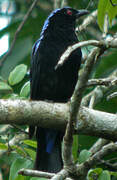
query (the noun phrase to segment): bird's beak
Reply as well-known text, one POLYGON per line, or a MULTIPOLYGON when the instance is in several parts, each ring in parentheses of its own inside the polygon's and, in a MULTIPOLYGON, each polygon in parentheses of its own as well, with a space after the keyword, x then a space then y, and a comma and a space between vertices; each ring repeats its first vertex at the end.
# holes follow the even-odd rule
POLYGON ((84 10, 78 10, 78 13, 76 14, 76 18, 78 18, 89 13, 89 12, 90 11, 86 10, 82 9, 84 10))

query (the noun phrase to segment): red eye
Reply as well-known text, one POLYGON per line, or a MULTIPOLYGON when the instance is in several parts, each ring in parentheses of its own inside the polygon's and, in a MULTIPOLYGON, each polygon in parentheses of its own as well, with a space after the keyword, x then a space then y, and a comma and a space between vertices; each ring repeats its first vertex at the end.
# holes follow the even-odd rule
POLYGON ((67 10, 67 14, 71 16, 72 15, 72 11, 71 10, 67 10))

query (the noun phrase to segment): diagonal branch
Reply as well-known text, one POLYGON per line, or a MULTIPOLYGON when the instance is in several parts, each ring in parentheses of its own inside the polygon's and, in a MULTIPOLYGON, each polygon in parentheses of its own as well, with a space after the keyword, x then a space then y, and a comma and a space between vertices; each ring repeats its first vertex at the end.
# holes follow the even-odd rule
POLYGON ((78 123, 76 120, 80 107, 81 102, 83 93, 86 87, 87 82, 92 69, 95 61, 95 57, 96 58, 98 54, 99 56, 100 49, 98 48, 94 48, 92 52, 90 53, 88 57, 85 65, 81 75, 80 76, 75 88, 73 95, 71 98, 70 109, 70 118, 67 124, 67 125, 64 138, 63 139, 63 149, 62 153, 63 157, 64 168, 68 170, 68 172, 69 172, 73 173, 75 170, 75 166, 72 154, 73 135, 74 131, 74 127, 77 127, 78 123))
POLYGON ((97 41, 99 40, 91 40, 79 42, 73 45, 68 47, 67 49, 62 55, 60 59, 55 67, 55 69, 56 69, 63 65, 64 62, 68 60, 69 55, 75 50, 78 48, 90 45, 98 47, 102 49, 102 53, 109 48, 117 48, 117 37, 111 37, 103 40, 97 41))
POLYGON ((100 150, 92 156, 86 161, 80 165, 77 165, 77 177, 78 179, 83 176, 84 177, 86 177, 88 170, 94 166, 95 165, 99 163, 99 159, 101 159, 105 156, 112 153, 112 152, 116 152, 117 150, 117 144, 112 142, 113 143, 110 143, 102 147, 102 149, 100 150))
POLYGON ((95 10, 95 11, 90 14, 90 15, 85 18, 83 22, 80 26, 76 28, 76 31, 80 31, 81 33, 81 31, 86 29, 86 28, 89 24, 94 23, 96 22, 97 12, 97 10, 95 10))
POLYGON ((66 51, 64 52, 59 61, 55 67, 56 70, 60 65, 61 67, 66 60, 67 62, 67 59, 74 50, 78 48, 90 45, 96 46, 100 46, 102 45, 98 42, 100 41, 94 40, 87 40, 89 41, 85 41, 79 42, 73 45, 68 47, 66 51))

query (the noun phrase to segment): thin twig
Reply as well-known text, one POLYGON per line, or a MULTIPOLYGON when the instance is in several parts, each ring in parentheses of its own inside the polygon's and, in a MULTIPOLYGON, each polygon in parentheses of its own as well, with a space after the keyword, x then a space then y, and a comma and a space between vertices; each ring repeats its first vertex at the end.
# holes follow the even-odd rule
POLYGON ((94 93, 90 100, 89 107, 89 108, 93 109, 94 108, 94 104, 96 96, 94 93))
POLYGON ((110 85, 108 86, 98 86, 92 91, 82 99, 82 106, 87 106, 88 107, 90 100, 94 93, 95 95, 96 93, 95 105, 101 101, 104 95, 105 94, 110 91, 114 88, 116 88, 116 84, 117 74, 117 69, 111 74, 110 75, 107 79, 110 79, 111 81, 110 85))
POLYGON ((103 40, 97 41, 99 40, 91 40, 79 42, 73 45, 68 47, 67 49, 62 55, 60 59, 55 67, 55 70, 64 64, 64 62, 68 60, 69 55, 75 50, 78 48, 90 45, 95 46, 101 48, 101 54, 103 54, 105 50, 107 50, 109 48, 117 48, 117 38, 115 37, 110 37, 108 38, 103 40))
POLYGON ((102 147, 110 142, 110 141, 105 139, 99 138, 89 150, 92 154, 92 155, 99 151, 99 149, 100 151, 102 147))
POLYGON ((89 8, 92 2, 92 0, 90 0, 86 8, 86 9, 90 9, 89 8))
POLYGON ((103 164, 107 169, 108 167, 108 170, 113 171, 117 171, 117 163, 111 164, 113 163, 110 163, 107 161, 99 159, 99 163, 102 167, 103 164))
POLYGON ((29 135, 29 133, 24 130, 16 125, 14 124, 10 127, 13 128, 14 128, 20 131, 20 133, 25 133, 23 134, 29 135))
POLYGON ((83 29, 84 31, 88 25, 92 23, 96 22, 97 13, 97 9, 96 11, 92 12, 90 15, 85 18, 83 22, 80 26, 76 28, 76 31, 80 31, 80 33, 83 29))
POLYGON ((108 86, 112 85, 113 81, 112 79, 106 78, 104 79, 92 79, 88 80, 87 85, 87 86, 91 86, 100 85, 108 86))
POLYGON ((21 133, 22 134, 17 134, 9 141, 9 145, 12 146, 13 146, 20 143, 22 141, 26 139, 28 139, 28 135, 21 133))
POLYGON ((62 0, 61 4, 61 8, 67 6, 68 2, 67 4, 67 0, 62 0))
POLYGON ((13 49, 15 45, 15 43, 19 34, 23 27, 25 23, 30 15, 32 11, 36 5, 36 4, 38 1, 39 0, 34 0, 34 1, 30 7, 28 11, 24 17, 23 21, 21 22, 17 29, 15 33, 14 38, 11 45, 10 49, 8 51, 1 60, 0 65, 1 66, 3 62, 4 61, 5 61, 7 57, 11 54, 13 49))
POLYGON ((107 95, 107 100, 109 100, 113 98, 117 97, 117 92, 115 92, 113 93, 108 96, 107 95))
POLYGON ((104 18, 103 32, 102 37, 105 38, 106 38, 109 28, 109 21, 107 13, 104 18))
POLYGON ((55 70, 59 67, 63 65, 63 64, 67 59, 72 52, 76 49, 82 47, 90 45, 98 46, 102 44, 98 43, 100 42, 96 40, 88 40, 90 41, 85 41, 79 42, 73 45, 68 47, 67 49, 62 55, 58 63, 55 67, 55 70))
POLYGON ((102 147, 102 149, 89 158, 89 159, 80 165, 77 165, 77 175, 78 177, 76 178, 79 178, 83 176, 86 177, 88 170, 94 166, 95 165, 99 163, 99 159, 101 159, 105 156, 112 153, 112 152, 116 152, 117 150, 117 144, 112 142, 113 143, 110 143, 102 147))
POLYGON ((52 178, 55 174, 53 173, 49 173, 35 170, 27 169, 22 169, 17 173, 24 176, 40 177, 48 178, 52 178))
POLYGON ((54 0, 54 9, 60 8, 60 1, 62 0, 54 0))
POLYGON ((114 80, 110 83, 113 85, 117 85, 117 78, 113 79, 114 80))

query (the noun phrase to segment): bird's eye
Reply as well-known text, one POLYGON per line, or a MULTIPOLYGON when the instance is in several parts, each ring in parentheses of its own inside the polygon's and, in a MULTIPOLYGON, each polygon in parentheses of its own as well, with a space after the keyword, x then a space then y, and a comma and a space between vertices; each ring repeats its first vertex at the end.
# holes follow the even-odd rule
POLYGON ((67 14, 71 16, 72 15, 72 11, 71 10, 67 10, 67 14))

